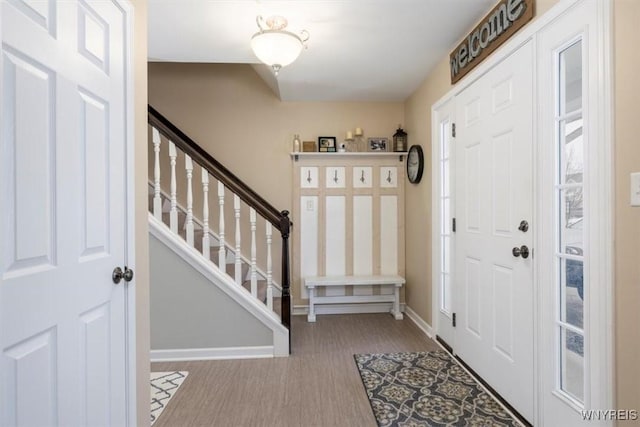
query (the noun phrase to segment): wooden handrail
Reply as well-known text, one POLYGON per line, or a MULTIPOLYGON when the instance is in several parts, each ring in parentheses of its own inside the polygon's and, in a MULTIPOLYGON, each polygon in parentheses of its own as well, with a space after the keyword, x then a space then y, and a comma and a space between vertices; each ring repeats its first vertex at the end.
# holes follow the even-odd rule
POLYGON ((279 211, 242 181, 228 169, 216 160, 192 139, 184 133, 160 113, 148 104, 148 122, 163 135, 188 155, 197 163, 204 168, 213 176, 248 205, 252 207, 265 218, 283 234, 282 223, 283 212, 279 211))

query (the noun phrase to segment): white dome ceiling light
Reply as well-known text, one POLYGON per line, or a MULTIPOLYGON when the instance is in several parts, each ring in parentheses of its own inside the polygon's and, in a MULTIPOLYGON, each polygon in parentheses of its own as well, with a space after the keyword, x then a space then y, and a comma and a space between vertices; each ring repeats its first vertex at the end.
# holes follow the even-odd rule
POLYGON ((278 16, 269 17, 266 21, 260 15, 255 20, 260 31, 253 35, 251 41, 251 46, 254 53, 259 60, 272 67, 276 77, 280 69, 292 63, 297 59, 309 38, 308 32, 304 29, 299 35, 285 30, 288 23, 284 17, 278 16))

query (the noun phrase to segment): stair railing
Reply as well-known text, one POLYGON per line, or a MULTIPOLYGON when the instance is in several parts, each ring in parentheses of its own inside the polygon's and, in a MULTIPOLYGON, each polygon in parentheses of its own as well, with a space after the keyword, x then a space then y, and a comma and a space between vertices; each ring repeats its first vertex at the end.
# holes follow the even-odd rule
POLYGON ((148 105, 148 122, 152 130, 153 158, 153 178, 151 182, 152 203, 149 204, 154 216, 162 222, 164 213, 168 209, 169 227, 175 234, 180 234, 179 226, 177 158, 179 152, 184 155, 186 179, 186 215, 182 228, 185 233, 184 239, 192 247, 202 246, 200 250, 203 256, 215 263, 217 257, 217 267, 227 274, 227 264, 233 265, 233 278, 238 285, 246 282, 247 275, 250 284, 249 291, 254 297, 258 297, 257 241, 256 236, 258 217, 262 218, 265 222, 266 256, 266 295, 263 301, 268 308, 273 311, 274 289, 272 258, 272 227, 279 231, 282 239, 281 270, 281 298, 280 315, 282 324, 290 330, 291 326, 289 239, 291 223, 288 210, 279 211, 242 181, 154 108, 148 105), (251 242, 249 270, 245 276, 242 270, 240 218, 241 200, 249 207, 249 214, 251 242), (217 180, 217 197, 219 207, 217 237, 217 256, 211 252, 213 226, 210 222, 209 204, 210 176, 217 180), (193 210, 194 198, 193 192, 194 164, 201 167, 202 201, 202 218, 196 221, 193 210), (168 144, 168 150, 170 177, 168 194, 162 189, 161 174, 161 152, 160 148, 164 139, 168 144), (225 205, 233 206, 234 227, 235 231, 234 242, 227 242, 225 215, 225 205), (195 240, 196 224, 202 235, 201 239, 195 240), (232 194, 233 203, 226 203, 227 192, 232 194))

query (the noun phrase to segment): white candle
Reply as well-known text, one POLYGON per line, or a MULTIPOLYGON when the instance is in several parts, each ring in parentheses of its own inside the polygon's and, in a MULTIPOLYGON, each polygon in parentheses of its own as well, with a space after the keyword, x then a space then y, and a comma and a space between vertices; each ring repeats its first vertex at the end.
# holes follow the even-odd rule
POLYGON ((348 131, 346 134, 346 139, 349 140, 353 139, 353 135, 351 131, 348 131))
POLYGON ((362 128, 359 128, 359 127, 355 129, 355 135, 358 136, 362 136, 363 134, 362 128))

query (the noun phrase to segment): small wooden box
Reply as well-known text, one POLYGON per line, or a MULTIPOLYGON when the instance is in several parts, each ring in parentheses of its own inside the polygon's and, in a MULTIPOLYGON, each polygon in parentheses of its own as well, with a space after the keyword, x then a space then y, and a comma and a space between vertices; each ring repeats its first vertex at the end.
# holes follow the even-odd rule
POLYGON ((316 152, 317 150, 315 141, 303 141, 303 145, 302 150, 304 152, 316 152))

